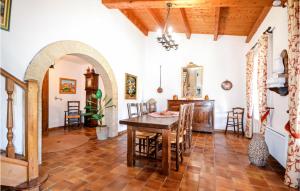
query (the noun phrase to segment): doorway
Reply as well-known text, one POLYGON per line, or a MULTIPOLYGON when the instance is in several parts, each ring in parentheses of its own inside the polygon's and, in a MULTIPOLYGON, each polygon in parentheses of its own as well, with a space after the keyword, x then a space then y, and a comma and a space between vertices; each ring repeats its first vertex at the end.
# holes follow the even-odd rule
MULTIPOLYGON (((109 137, 113 137, 118 135, 118 128, 117 124, 118 118, 118 91, 115 76, 109 64, 103 56, 96 50, 90 46, 78 41, 58 41, 47 46, 40 51, 38 53, 33 59, 27 69, 25 75, 25 80, 32 79, 37 80, 39 85, 39 89, 42 90, 43 82, 44 78, 50 66, 54 63, 60 58, 66 55, 74 55, 86 60, 94 66, 96 73, 99 73, 103 81, 104 88, 107 96, 111 97, 113 102, 117 107, 113 107, 106 110, 105 113, 106 119, 105 123, 109 126, 109 137)), ((39 158, 41 162, 42 134, 42 91, 39 91, 38 110, 38 117, 39 139, 39 158)))

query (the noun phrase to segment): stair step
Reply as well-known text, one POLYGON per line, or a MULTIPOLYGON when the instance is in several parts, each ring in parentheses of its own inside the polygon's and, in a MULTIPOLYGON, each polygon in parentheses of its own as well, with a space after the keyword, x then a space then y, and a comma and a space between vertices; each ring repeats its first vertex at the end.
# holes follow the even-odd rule
POLYGON ((28 182, 25 182, 15 187, 6 186, 2 186, 1 184, 1 191, 23 191, 28 190, 28 191, 36 189, 39 190, 40 187, 48 180, 49 174, 41 170, 40 169, 39 174, 40 174, 38 178, 35 179, 28 182))

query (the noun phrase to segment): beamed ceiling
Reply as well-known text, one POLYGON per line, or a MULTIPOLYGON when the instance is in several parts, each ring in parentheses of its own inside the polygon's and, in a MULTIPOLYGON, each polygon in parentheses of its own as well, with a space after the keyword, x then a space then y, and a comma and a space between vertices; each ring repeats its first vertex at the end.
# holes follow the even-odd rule
MULTIPOLYGON (((169 23, 177 33, 185 33, 188 39, 193 34, 212 34, 214 40, 217 40, 219 35, 226 35, 247 36, 246 42, 249 42, 271 8, 273 0, 171 0, 167 1, 163 0, 102 0, 102 3, 107 7, 113 9, 118 9, 142 32, 146 35, 150 32, 155 32, 158 28, 163 26, 165 22, 166 11, 166 3, 172 3, 172 8, 170 14, 169 23)), ((283 4, 287 1, 286 0, 282 0, 283 4)))

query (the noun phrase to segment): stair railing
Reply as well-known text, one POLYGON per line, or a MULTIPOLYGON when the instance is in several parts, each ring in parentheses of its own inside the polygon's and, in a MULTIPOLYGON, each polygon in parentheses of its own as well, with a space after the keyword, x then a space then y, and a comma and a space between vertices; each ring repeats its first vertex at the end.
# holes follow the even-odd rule
POLYGON ((21 81, 0 67, 0 75, 5 78, 5 89, 7 93, 7 125, 6 123, 7 131, 7 136, 6 157, 11 158, 16 158, 15 148, 13 144, 13 129, 14 125, 13 112, 13 94, 15 90, 15 85, 21 87, 25 93, 25 159, 28 163, 28 178, 27 176, 28 181, 35 179, 39 176, 38 163, 38 117, 37 119, 38 113, 38 84, 36 80, 29 80, 26 82, 21 81))

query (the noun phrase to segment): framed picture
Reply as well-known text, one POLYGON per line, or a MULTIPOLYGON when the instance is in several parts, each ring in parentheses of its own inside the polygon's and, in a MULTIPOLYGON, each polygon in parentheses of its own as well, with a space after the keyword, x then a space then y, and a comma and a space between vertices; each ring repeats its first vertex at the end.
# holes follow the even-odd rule
POLYGON ((125 99, 136 99, 137 97, 137 76, 132 75, 127 73, 125 73, 125 99))
POLYGON ((76 81, 75 79, 61 78, 60 77, 59 92, 61 94, 76 94, 76 81))
POLYGON ((1 29, 8 31, 9 29, 10 20, 11 4, 11 0, 0 0, 0 15, 1 29))

